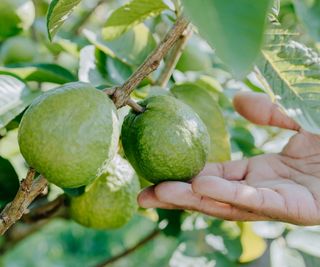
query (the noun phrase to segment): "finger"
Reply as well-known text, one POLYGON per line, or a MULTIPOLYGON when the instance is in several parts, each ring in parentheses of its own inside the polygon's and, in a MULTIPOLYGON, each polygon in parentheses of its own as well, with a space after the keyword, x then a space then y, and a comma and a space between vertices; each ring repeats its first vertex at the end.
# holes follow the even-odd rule
POLYGON ((249 162, 247 158, 242 160, 231 161, 220 163, 207 163, 204 168, 197 176, 197 177, 206 176, 215 176, 222 177, 229 180, 242 180, 247 175, 249 162))
POLYGON ((219 202, 207 197, 203 197, 200 195, 193 192, 190 184, 181 182, 165 182, 155 186, 154 191, 157 199, 164 203, 168 203, 175 206, 189 210, 198 211, 205 214, 223 219, 229 220, 242 221, 249 221, 268 220, 271 219, 264 216, 258 215, 251 212, 245 211, 228 204, 219 202))
POLYGON ((283 113, 279 107, 279 106, 271 102, 270 98, 266 95, 261 93, 245 92, 241 92, 235 96, 233 101, 235 109, 244 117, 250 121, 256 124, 261 125, 267 125, 274 126, 287 129, 295 130, 299 130, 300 126, 293 120, 283 113))
POLYGON ((203 177, 198 177, 194 179, 191 186, 193 191, 194 192, 212 199, 229 204, 241 209, 249 211, 276 219, 284 219, 287 215, 287 207, 284 198, 274 190, 266 188, 256 188, 243 184, 239 182, 231 181, 218 177, 210 176, 205 176, 203 177))
POLYGON ((138 196, 138 204, 143 208, 154 208, 173 209, 179 209, 179 208, 171 204, 169 204, 159 201, 156 196, 154 192, 154 186, 144 189, 138 196))

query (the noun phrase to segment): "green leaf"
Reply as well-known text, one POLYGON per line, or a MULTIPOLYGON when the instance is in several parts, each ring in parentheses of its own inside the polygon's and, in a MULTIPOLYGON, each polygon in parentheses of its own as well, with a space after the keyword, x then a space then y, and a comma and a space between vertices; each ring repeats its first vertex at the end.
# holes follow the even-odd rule
POLYGON ((212 95, 204 89, 196 84, 190 83, 185 83, 174 86, 170 89, 173 95, 187 104, 192 107, 206 125, 210 136, 211 144, 211 148, 209 153, 208 162, 219 162, 226 161, 230 159, 230 148, 229 137, 228 133, 226 129, 226 124, 222 113, 220 109, 218 104, 212 95))
POLYGON ((58 65, 54 64, 42 64, 36 63, 38 64, 21 64, 11 67, 0 67, 0 74, 13 74, 24 80, 28 81, 47 82, 59 84, 63 84, 77 80, 72 73, 66 69, 58 65))
POLYGON ((229 67, 234 74, 238 77, 242 77, 252 69, 253 64, 259 53, 263 40, 263 35, 266 24, 266 19, 271 0, 261 0, 257 1, 247 0, 204 0, 200 1, 188 0, 183 0, 185 12, 195 26, 198 27, 199 32, 216 51, 217 56, 221 58, 229 67))
POLYGON ((295 0, 293 1, 295 8, 295 10, 299 18, 309 33, 316 41, 320 41, 320 0, 315 0, 311 1, 309 0, 295 0))
POLYGON ((0 129, 4 127, 13 119, 19 114, 31 103, 33 99, 39 95, 40 91, 32 91, 27 87, 25 83, 18 79, 12 76, 0 74, 0 129))
POLYGON ((163 3, 162 0, 134 0, 114 11, 108 19, 102 31, 103 38, 106 40, 112 40, 117 38, 134 26, 142 22, 148 18, 156 16, 160 14, 163 10, 168 9, 168 6, 163 3))
POLYGON ((304 253, 300 251, 300 253, 303 257, 305 263, 307 267, 311 267, 320 266, 320 259, 319 257, 315 257, 308 254, 304 253))
POLYGON ((249 130, 244 127, 238 126, 236 126, 231 129, 231 139, 232 145, 236 145, 236 148, 239 148, 240 150, 244 155, 244 156, 249 157, 261 154, 263 153, 263 151, 257 148, 256 149, 254 137, 249 130))
POLYGON ((128 65, 120 61, 116 58, 112 58, 93 46, 94 45, 90 45, 83 48, 80 53, 80 57, 79 80, 81 81, 90 83, 94 86, 98 86, 103 85, 104 87, 109 86, 117 85, 122 83, 127 80, 132 73, 132 68, 128 65))
POLYGON ((161 231, 165 234, 169 236, 173 236, 176 237, 181 233, 181 229, 182 217, 183 211, 179 210, 172 210, 158 209, 155 211, 157 211, 159 218, 158 220, 159 222, 166 221, 167 224, 166 227, 161 231))
POLYGON ((152 35, 147 27, 143 24, 139 24, 123 35, 119 38, 113 41, 105 41, 99 36, 92 32, 88 30, 84 30, 84 33, 88 40, 100 50, 110 56, 118 59, 124 63, 135 66, 139 66, 147 57, 151 53, 155 47, 156 43, 152 35))
POLYGON ((1 187, 0 194, 0 209, 1 209, 8 203, 13 200, 14 197, 19 188, 19 180, 17 175, 13 167, 9 161, 1 157, 0 158, 0 189, 1 187))
POLYGON ((91 83, 94 86, 98 86, 103 84, 106 85, 112 84, 106 79, 105 62, 106 58, 105 54, 101 52, 92 45, 88 45, 81 49, 80 54, 80 59, 79 70, 78 75, 79 81, 91 83))
POLYGON ((47 15, 47 27, 49 39, 52 40, 52 39, 58 31, 59 29, 62 25, 68 18, 71 14, 76 6, 82 1, 80 0, 54 0, 50 3, 47 15))
POLYGON ((33 24, 35 16, 35 7, 32 0, 1 0, 0 3, 0 42, 12 36, 16 35, 20 33, 24 30, 28 30, 31 25, 33 24))
POLYGON ((210 243, 208 238, 207 243, 212 245, 217 252, 217 250, 221 253, 225 254, 228 259, 232 261, 237 261, 242 254, 241 233, 239 226, 234 222, 223 221, 219 220, 213 221, 208 230, 209 230, 211 235, 213 234, 216 238, 214 238, 210 243), (223 244, 219 246, 213 244, 216 242, 222 238, 223 244))
POLYGON ((316 134, 320 134, 320 56, 314 51, 302 44, 295 41, 286 41, 287 36, 275 35, 274 42, 269 44, 269 48, 262 51, 263 58, 259 64, 260 70, 270 86, 279 104, 283 107, 284 111, 306 130, 316 134))

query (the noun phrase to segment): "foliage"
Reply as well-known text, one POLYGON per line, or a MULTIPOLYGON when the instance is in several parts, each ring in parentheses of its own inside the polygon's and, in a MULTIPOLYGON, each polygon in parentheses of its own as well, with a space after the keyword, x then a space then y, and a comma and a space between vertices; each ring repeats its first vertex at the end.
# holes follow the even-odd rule
MULTIPOLYGON (((196 1, 192 0, 114 0, 110 1, 88 0, 15 0, 13 10, 7 3, 0 1, 0 52, 9 38, 22 37, 34 42, 37 54, 27 62, 0 63, 0 209, 12 200, 18 189, 18 179, 25 178, 27 167, 19 151, 17 140, 17 129, 24 111, 36 97, 65 83, 77 81, 88 82, 99 89, 110 89, 125 83, 154 50, 182 13, 191 20, 193 35, 178 49, 187 49, 178 65, 173 65, 173 72, 168 83, 162 89, 158 79, 168 66, 174 51, 165 56, 158 69, 143 79, 131 95, 136 102, 152 95, 171 95, 191 106, 207 126, 212 144, 209 161, 214 162, 253 156, 267 152, 278 152, 291 133, 281 130, 251 125, 236 114, 231 104, 233 95, 241 89, 267 93, 280 104, 285 112, 310 132, 320 133, 320 60, 319 49, 320 1, 294 0, 262 0, 258 1, 240 0, 225 1, 219 0, 196 1), (7 21, 9 27, 4 27, 3 18, 7 21)), ((98 231, 83 227, 70 220, 64 209, 48 219, 33 222, 32 211, 43 203, 48 203, 64 192, 51 184, 46 193, 38 197, 30 207, 31 212, 12 228, 11 232, 0 238, 1 266, 95 266, 133 247, 147 236, 156 231, 150 240, 109 265, 117 267, 126 266, 201 266, 231 267, 236 266, 311 267, 320 265, 320 227, 300 227, 278 222, 241 223, 224 221, 196 213, 173 210, 140 210, 128 224, 118 230, 98 231)), ((82 195, 84 187, 65 191, 69 196, 82 195)), ((127 107, 118 110, 120 121, 129 112, 127 107)), ((64 204, 68 207, 68 197, 64 204)))

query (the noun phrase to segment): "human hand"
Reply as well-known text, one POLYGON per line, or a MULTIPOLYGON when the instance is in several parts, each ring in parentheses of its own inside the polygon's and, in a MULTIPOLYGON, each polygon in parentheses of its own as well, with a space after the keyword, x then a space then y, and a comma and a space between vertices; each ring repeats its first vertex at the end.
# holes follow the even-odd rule
POLYGON ((320 136, 311 134, 301 129, 295 122, 280 111, 278 106, 272 103, 266 95, 254 93, 241 93, 234 98, 234 106, 239 113, 252 122, 261 125, 269 125, 297 131, 280 154, 267 154, 241 160, 221 163, 209 163, 198 176, 192 179, 191 183, 179 182, 166 182, 147 188, 141 192, 138 198, 139 205, 146 208, 183 209, 197 211, 220 218, 228 220, 246 221, 275 220, 304 225, 313 225, 320 224, 320 136))

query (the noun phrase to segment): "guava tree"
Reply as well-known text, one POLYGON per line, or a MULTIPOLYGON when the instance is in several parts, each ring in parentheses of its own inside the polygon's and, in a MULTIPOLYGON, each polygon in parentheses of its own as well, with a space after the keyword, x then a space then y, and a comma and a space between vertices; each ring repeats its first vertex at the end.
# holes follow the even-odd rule
POLYGON ((1 265, 6 266, 243 266, 318 266, 320 262, 320 227, 305 228, 279 222, 231 222, 186 210, 139 209, 136 200, 139 189, 168 180, 188 181, 200 172, 206 162, 220 162, 254 156, 267 152, 278 152, 292 133, 275 128, 252 125, 237 115, 231 103, 236 91, 252 91, 266 94, 304 129, 315 134, 320 134, 320 58, 319 54, 320 26, 320 1, 294 0, 223 0, 94 0, 0 0, 0 234, 1 265))

